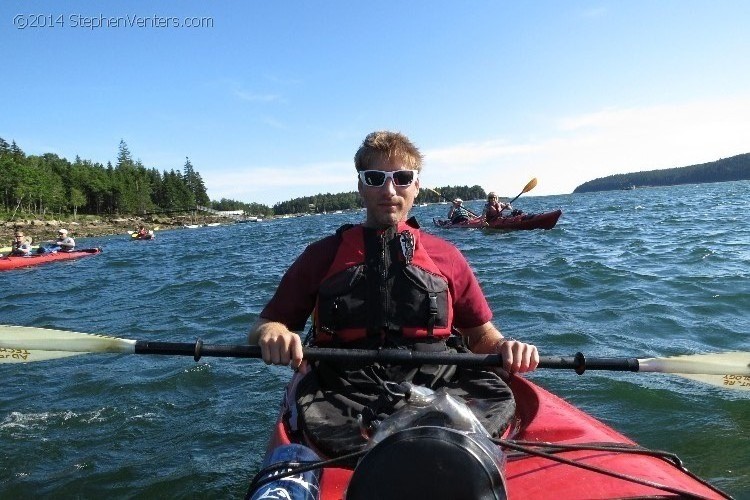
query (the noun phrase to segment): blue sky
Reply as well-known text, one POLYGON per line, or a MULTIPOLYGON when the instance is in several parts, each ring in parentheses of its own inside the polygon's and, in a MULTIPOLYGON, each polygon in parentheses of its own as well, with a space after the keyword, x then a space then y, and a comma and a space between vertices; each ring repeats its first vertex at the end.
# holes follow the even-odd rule
POLYGON ((512 198, 534 176, 539 183, 529 195, 567 194, 584 181, 610 174, 691 165, 750 151, 750 106, 750 1, 731 1, 382 1, 274 2, 182 0, 114 2, 7 0, 0 3, 0 45, 3 57, 0 85, 0 138, 15 140, 27 154, 55 153, 72 161, 77 156, 103 163, 115 160, 120 139, 124 139, 134 158, 160 170, 180 169, 187 156, 204 179, 210 197, 271 204, 299 196, 355 190, 352 156, 367 133, 380 129, 398 130, 410 136, 426 155, 422 186, 477 185, 512 198), (187 18, 204 18, 209 27, 174 27, 187 18), (155 19, 170 26, 153 27, 155 19))

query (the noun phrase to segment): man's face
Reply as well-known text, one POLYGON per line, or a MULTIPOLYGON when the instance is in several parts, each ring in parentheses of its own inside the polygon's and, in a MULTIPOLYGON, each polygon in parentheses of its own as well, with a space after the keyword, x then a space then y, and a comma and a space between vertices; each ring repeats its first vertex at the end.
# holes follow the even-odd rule
MULTIPOLYGON (((358 190, 363 199, 366 210, 366 217, 365 226, 376 228, 385 228, 406 220, 419 190, 419 180, 414 170, 415 180, 407 186, 399 186, 394 184, 393 179, 387 177, 384 184, 378 187, 365 185, 360 179, 358 182, 358 190)), ((370 166, 369 170, 376 170, 391 172, 408 169, 397 160, 391 159, 383 159, 370 166)))

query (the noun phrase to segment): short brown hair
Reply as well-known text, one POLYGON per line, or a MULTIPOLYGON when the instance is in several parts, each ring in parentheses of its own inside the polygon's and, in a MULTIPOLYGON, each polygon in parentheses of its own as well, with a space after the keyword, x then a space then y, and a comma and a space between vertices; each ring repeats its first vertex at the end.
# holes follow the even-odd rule
POLYGON ((354 157, 355 167, 357 171, 367 170, 374 162, 383 159, 396 159, 402 162, 404 167, 421 172, 423 157, 418 148, 404 135, 398 132, 384 131, 376 131, 367 135, 354 157))

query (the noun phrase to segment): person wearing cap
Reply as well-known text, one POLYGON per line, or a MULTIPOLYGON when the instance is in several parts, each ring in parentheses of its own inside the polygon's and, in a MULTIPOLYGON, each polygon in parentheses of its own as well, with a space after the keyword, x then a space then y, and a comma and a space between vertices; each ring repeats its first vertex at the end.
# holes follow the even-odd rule
POLYGON ((39 249, 39 253, 51 253, 59 251, 66 252, 72 252, 75 248, 75 242, 73 238, 68 235, 68 230, 66 229, 62 228, 58 230, 57 239, 47 242, 50 245, 40 245, 39 249))
POLYGON ((448 214, 448 217, 451 221, 451 223, 455 224, 467 221, 469 220, 471 215, 469 211, 463 206, 463 200, 460 198, 455 198, 448 214))
POLYGON ((30 240, 25 237, 23 232, 19 230, 15 232, 14 239, 11 246, 11 251, 9 255, 27 257, 31 255, 31 245, 30 240))
POLYGON ((487 222, 491 222, 497 219, 501 216, 502 211, 507 209, 512 210, 510 203, 503 203, 498 201, 498 196, 493 192, 488 193, 487 202, 485 205, 482 215, 483 219, 487 222))
POLYGON ((60 248, 60 251, 69 252, 74 250, 75 246, 75 242, 73 238, 68 235, 68 231, 65 229, 60 229, 58 232, 58 236, 55 242, 60 248))

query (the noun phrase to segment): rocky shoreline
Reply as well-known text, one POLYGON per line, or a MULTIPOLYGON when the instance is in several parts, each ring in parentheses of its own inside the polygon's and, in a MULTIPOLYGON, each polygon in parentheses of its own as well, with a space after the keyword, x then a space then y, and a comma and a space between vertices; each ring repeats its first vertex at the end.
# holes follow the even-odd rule
POLYGON ((22 230, 26 236, 31 236, 34 243, 41 241, 56 239, 58 229, 65 228, 73 238, 83 238, 122 234, 135 230, 142 224, 148 229, 155 229, 164 230, 180 228, 187 225, 217 223, 230 223, 234 221, 230 218, 205 215, 185 215, 172 217, 127 217, 107 218, 81 217, 76 220, 67 221, 50 219, 19 219, 4 222, 0 224, 0 247, 9 246, 13 240, 14 233, 18 229, 22 230))

